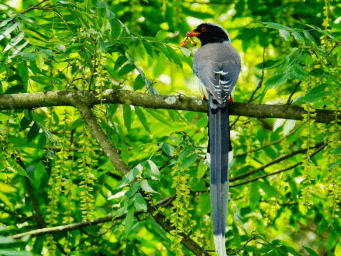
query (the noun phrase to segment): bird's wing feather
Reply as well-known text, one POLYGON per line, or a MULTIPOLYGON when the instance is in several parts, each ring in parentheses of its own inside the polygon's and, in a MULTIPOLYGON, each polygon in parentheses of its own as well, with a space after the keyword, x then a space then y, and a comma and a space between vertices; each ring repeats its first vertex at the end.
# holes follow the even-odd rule
POLYGON ((234 59, 228 61, 222 62, 217 62, 210 60, 201 60, 199 59, 194 63, 193 70, 203 84, 208 90, 219 104, 223 104, 227 102, 230 95, 235 85, 239 75, 240 69, 240 65, 238 61, 234 59))

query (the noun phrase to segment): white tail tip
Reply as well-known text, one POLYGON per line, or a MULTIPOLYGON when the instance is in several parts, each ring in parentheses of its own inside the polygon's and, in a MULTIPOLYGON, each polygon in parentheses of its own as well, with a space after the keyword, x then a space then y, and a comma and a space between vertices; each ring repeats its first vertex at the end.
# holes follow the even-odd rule
POLYGON ((218 255, 221 256, 226 256, 225 238, 223 235, 214 235, 214 239, 215 249, 218 255))

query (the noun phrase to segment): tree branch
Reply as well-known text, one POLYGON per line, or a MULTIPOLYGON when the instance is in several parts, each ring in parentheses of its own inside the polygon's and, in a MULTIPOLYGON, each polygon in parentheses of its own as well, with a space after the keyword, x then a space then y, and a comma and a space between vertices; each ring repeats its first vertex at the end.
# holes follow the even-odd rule
POLYGON ((262 146, 261 147, 250 150, 244 153, 234 155, 234 157, 239 157, 247 155, 247 154, 259 151, 265 148, 279 143, 293 134, 305 124, 305 122, 302 123, 288 134, 287 135, 282 137, 282 138, 278 140, 262 146))
POLYGON ((74 99, 73 102, 80 112, 84 120, 87 124, 91 132, 94 136, 104 151, 106 155, 115 167, 121 174, 122 176, 127 175, 130 169, 124 162, 120 156, 117 151, 111 144, 111 143, 97 122, 96 118, 89 107, 83 102, 79 99, 74 99))
POLYGON ((302 82, 303 81, 299 81, 296 85, 294 89, 290 95, 288 99, 286 104, 288 105, 291 104, 291 100, 292 98, 299 86, 302 82))
MULTIPOLYGON (((272 165, 282 161, 291 157, 297 154, 305 153, 309 150, 307 149, 299 149, 301 150, 297 150, 285 155, 279 157, 259 167, 255 169, 250 171, 243 174, 238 175, 234 177, 230 178, 230 182, 237 181, 235 180, 243 179, 255 173, 265 169, 266 168, 272 165)), ((324 148, 325 144, 321 143, 320 143, 316 145, 315 148, 323 146, 324 148)))
MULTIPOLYGON (((80 91, 76 92, 60 91, 39 92, 35 93, 7 94, 0 96, 0 110, 19 109, 27 109, 54 106, 74 106, 74 99, 81 99, 86 105, 91 106, 103 103, 108 103, 125 104, 157 109, 172 109, 202 112, 207 113, 207 102, 197 98, 180 96, 147 94, 124 90, 116 90, 108 89, 103 92, 103 98, 99 99, 95 96, 99 94, 95 91, 80 91)), ((231 115, 236 115, 260 118, 278 118, 298 120, 303 120, 303 114, 308 114, 302 107, 285 105, 250 104, 234 102, 230 104, 230 111, 231 115)), ((316 109, 316 116, 311 118, 320 123, 329 123, 334 120, 337 112, 332 110, 324 110, 316 109)), ((337 114, 339 120, 341 120, 341 114, 337 114)))
MULTIPOLYGON (((28 178, 24 176, 24 178, 28 194, 31 199, 34 211, 34 216, 35 218, 39 228, 44 228, 46 227, 46 223, 43 217, 39 208, 39 205, 34 195, 32 186, 28 178)), ((26 169, 26 167, 24 163, 20 158, 16 157, 15 156, 15 160, 19 166, 21 166, 25 171, 26 169)))
MULTIPOLYGON (((124 162, 114 147, 113 147, 101 128, 98 124, 95 116, 92 112, 89 106, 79 98, 74 98, 73 103, 79 110, 84 120, 87 124, 90 130, 93 135, 97 140, 110 160, 118 171, 123 175, 125 175, 131 170, 124 162)), ((166 220, 165 216, 159 213, 154 216, 155 208, 151 204, 149 200, 146 199, 148 212, 162 228, 169 232, 175 229, 172 225, 169 220, 166 220)), ((184 233, 179 233, 182 237, 181 243, 194 253, 196 255, 204 255, 209 256, 209 253, 203 249, 192 239, 184 233)), ((141 194, 145 196, 146 195, 142 190, 141 194)))
MULTIPOLYGON (((281 173, 292 169, 302 164, 304 162, 302 161, 299 162, 289 167, 278 170, 274 172, 265 174, 252 179, 246 180, 246 181, 231 185, 229 186, 231 187, 235 187, 243 185, 256 181, 260 179, 263 179, 267 177, 281 173)), ((328 144, 326 143, 319 147, 316 151, 311 154, 309 158, 311 158, 322 150, 328 144)))

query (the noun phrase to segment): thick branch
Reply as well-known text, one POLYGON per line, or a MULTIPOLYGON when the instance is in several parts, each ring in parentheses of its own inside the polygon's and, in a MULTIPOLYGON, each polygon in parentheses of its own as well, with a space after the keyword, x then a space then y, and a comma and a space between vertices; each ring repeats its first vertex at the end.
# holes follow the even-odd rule
POLYGON ((130 169, 124 162, 117 152, 117 151, 111 144, 111 143, 97 122, 95 115, 92 112, 90 108, 85 103, 78 99, 74 99, 74 104, 79 110, 84 120, 87 124, 91 132, 94 136, 104 151, 106 155, 115 167, 123 176, 129 173, 130 169))
MULTIPOLYGON (((113 147, 101 128, 98 124, 95 116, 92 112, 89 106, 79 98, 75 98, 73 101, 74 105, 78 108, 83 118, 87 124, 90 130, 99 143, 110 160, 118 171, 123 175, 127 174, 131 170, 124 162, 117 152, 115 148, 113 147)), ((197 243, 184 233, 179 233, 182 237, 181 243, 194 253, 196 255, 205 255, 209 256, 208 252, 201 248, 197 243)), ((164 229, 169 232, 175 229, 171 224, 169 220, 166 220, 165 216, 159 213, 153 216, 155 209, 150 204, 149 200, 146 200, 149 214, 154 217, 155 221, 164 229)), ((140 193, 144 194, 143 192, 140 193)))
MULTIPOLYGON (((207 112, 207 102, 201 100, 197 98, 180 96, 147 94, 124 90, 109 90, 104 91, 104 96, 102 100, 96 97, 97 92, 93 91, 80 91, 76 92, 58 91, 30 93, 14 94, 9 94, 0 96, 0 110, 19 109, 28 109, 53 106, 73 106, 75 99, 81 99, 86 105, 91 106, 103 103, 110 103, 125 104, 157 109, 172 109, 193 111, 200 112, 207 112)), ((240 103, 235 102, 230 104, 230 111, 231 115, 235 115, 262 118, 278 118, 300 120, 304 119, 302 115, 308 113, 302 108, 297 106, 256 104, 240 103)), ((316 116, 312 118, 321 123, 329 123, 335 119, 336 111, 328 110, 316 110, 316 116)), ((341 116, 339 113, 337 117, 341 116)))

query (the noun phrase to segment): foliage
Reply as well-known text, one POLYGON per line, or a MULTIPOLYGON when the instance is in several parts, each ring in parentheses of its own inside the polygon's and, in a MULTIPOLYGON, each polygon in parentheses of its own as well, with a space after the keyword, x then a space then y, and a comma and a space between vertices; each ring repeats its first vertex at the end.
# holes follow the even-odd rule
MULTIPOLYGON (((341 112, 336 112, 335 121, 329 124, 317 124, 313 119, 316 109, 341 110, 340 66, 341 62, 340 29, 341 4, 337 0, 313 1, 264 1, 260 0, 162 1, 106 1, 94 0, 76 1, 48 0, 38 5, 36 1, 8 1, 0 5, 0 94, 11 94, 67 90, 74 91, 97 90, 100 100, 107 89, 125 89, 154 94, 178 94, 199 96, 197 81, 191 70, 194 47, 184 48, 177 46, 189 30, 203 21, 217 22, 227 29, 242 58, 242 73, 237 85, 234 101, 265 104, 292 104, 303 106, 307 112, 303 121, 241 117, 231 117, 232 139, 235 155, 230 172, 231 184, 226 246, 231 254, 256 255, 341 255, 340 197, 341 193, 341 129, 338 123, 341 112), (312 157, 316 149, 324 149, 312 157)), ((98 122, 131 171, 123 178, 121 172, 113 167, 106 154, 95 139, 76 108, 59 106, 46 108, 0 111, 0 138, 2 147, 0 153, 0 255, 37 255, 43 253, 50 255, 191 255, 190 250, 180 244, 182 231, 208 251, 214 249, 210 218, 209 197, 209 169, 204 159, 207 145, 206 114, 186 111, 151 109, 127 105, 103 104, 92 107, 98 122), (41 228, 86 222, 111 215, 109 222, 40 236, 26 236, 20 240, 14 240, 9 236, 41 228), (158 212, 176 228, 169 234, 152 219, 158 212), (153 214, 147 213, 149 203, 157 209, 153 214)))

